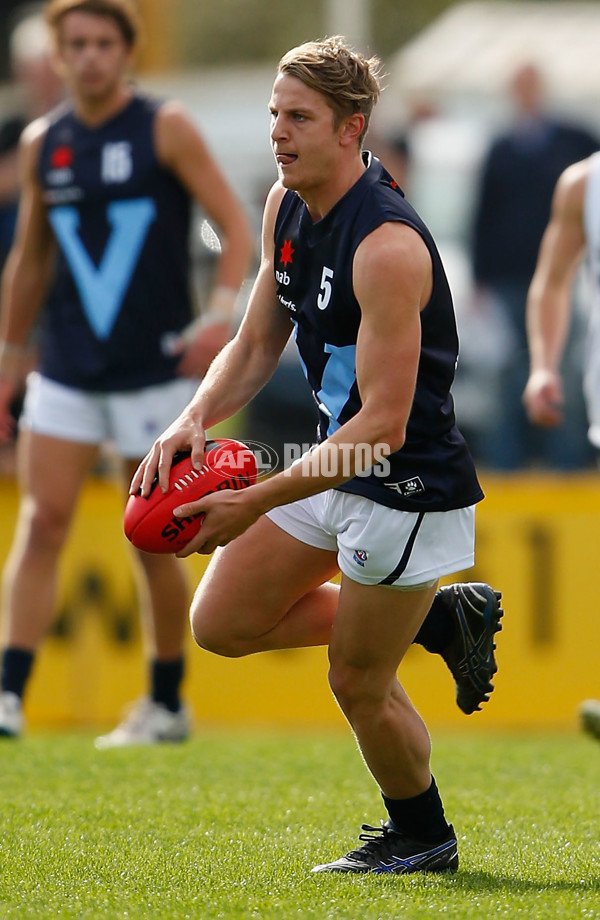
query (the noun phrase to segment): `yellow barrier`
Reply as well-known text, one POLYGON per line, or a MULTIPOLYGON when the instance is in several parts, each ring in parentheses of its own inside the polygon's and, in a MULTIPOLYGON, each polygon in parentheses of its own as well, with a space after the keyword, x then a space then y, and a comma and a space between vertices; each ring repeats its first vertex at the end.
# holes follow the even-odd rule
MULTIPOLYGON (((485 477, 486 500, 479 507, 477 529, 477 567, 462 574, 463 580, 484 580, 503 590, 504 628, 498 638, 496 691, 482 712, 466 718, 455 708, 452 679, 440 659, 413 646, 401 668, 400 679, 430 726, 485 728, 565 727, 574 724, 577 703, 586 696, 600 696, 597 663, 600 639, 594 574, 599 563, 598 536, 600 493, 596 475, 485 477)), ((98 479, 87 484, 61 566, 59 614, 56 628, 40 652, 27 698, 26 713, 31 727, 108 725, 119 718, 122 705, 145 691, 144 662, 129 549, 120 527, 121 493, 113 483, 98 479)), ((269 653, 230 662, 196 649, 190 638, 185 691, 199 724, 252 724, 340 726, 344 723, 328 689, 326 652, 322 649, 269 653)), ((3 526, 0 535, 0 561, 7 556, 18 502, 13 482, 0 480, 0 504, 3 526)), ((192 582, 200 579, 206 560, 198 556, 187 561, 192 582)))

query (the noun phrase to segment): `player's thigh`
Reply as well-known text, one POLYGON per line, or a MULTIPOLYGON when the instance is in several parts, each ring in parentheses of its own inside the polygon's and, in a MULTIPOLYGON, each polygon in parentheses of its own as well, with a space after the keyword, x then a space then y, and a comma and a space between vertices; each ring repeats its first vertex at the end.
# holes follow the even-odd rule
POLYGON ((72 517, 83 483, 97 460, 98 448, 94 445, 60 439, 25 429, 20 431, 17 452, 17 469, 20 488, 28 515, 36 515, 42 524, 66 526, 72 517))
POLYGON ((200 628, 205 623, 218 624, 219 630, 226 631, 233 627, 238 635, 259 635, 273 628, 302 597, 336 575, 338 571, 335 552, 314 547, 302 542, 284 531, 263 515, 255 524, 225 547, 216 550, 196 591, 192 605, 192 627, 200 628))

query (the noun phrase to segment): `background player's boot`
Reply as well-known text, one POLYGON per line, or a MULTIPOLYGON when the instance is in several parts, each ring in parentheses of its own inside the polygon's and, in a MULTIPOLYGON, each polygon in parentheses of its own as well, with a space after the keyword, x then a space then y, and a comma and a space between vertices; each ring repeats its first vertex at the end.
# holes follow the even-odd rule
POLYGON ((22 705, 20 697, 15 693, 7 691, 0 692, 0 737, 7 737, 14 738, 20 736, 23 730, 24 723, 22 711, 22 705))
POLYGON ((584 730, 595 738, 600 739, 600 700, 590 699, 581 703, 579 711, 581 726, 584 730))
POLYGON ((123 721, 109 734, 98 737, 95 742, 96 748, 103 750, 109 748, 156 744, 164 742, 178 742, 186 739, 190 732, 190 717, 187 709, 183 706, 176 712, 171 712, 167 707, 148 698, 143 698, 136 703, 123 721))

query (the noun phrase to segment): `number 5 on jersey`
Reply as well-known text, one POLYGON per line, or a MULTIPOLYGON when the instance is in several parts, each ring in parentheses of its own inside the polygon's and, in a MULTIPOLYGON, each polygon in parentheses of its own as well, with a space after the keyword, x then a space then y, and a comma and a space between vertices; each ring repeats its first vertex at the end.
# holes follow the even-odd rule
POLYGON ((331 297, 332 289, 331 280, 334 276, 334 271, 326 266, 323 266, 320 289, 317 299, 317 305, 320 310, 324 310, 329 303, 331 297))

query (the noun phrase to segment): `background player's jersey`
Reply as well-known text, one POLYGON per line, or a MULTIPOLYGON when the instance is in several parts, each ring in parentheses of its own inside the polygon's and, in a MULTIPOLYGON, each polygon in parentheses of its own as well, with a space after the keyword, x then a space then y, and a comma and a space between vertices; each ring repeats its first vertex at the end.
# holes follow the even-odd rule
POLYGON ((174 379, 176 359, 169 352, 169 343, 192 317, 189 272, 190 197, 178 180, 158 162, 154 147, 154 121, 160 102, 136 94, 123 110, 103 124, 92 129, 79 122, 70 107, 61 106, 50 115, 50 123, 42 146, 39 169, 43 198, 59 249, 55 274, 42 317, 41 373, 50 378, 76 388, 103 391, 131 390, 174 379))
POLYGON ((453 305, 443 266, 430 233, 378 160, 370 157, 368 167, 359 180, 323 219, 314 224, 302 199, 294 192, 287 190, 278 213, 275 230, 275 270, 278 297, 296 327, 296 340, 305 372, 320 409, 319 440, 325 439, 359 411, 361 404, 356 378, 355 355, 361 312, 353 290, 352 269, 354 254, 361 241, 383 222, 400 221, 413 227, 423 238, 431 256, 433 268, 433 289, 430 301, 421 313, 422 341, 416 389, 403 448, 392 455, 390 475, 379 476, 377 468, 338 487, 343 491, 363 495, 381 504, 407 510, 448 510, 473 504, 483 497, 466 444, 456 426, 451 391, 457 357, 458 343, 453 305))

